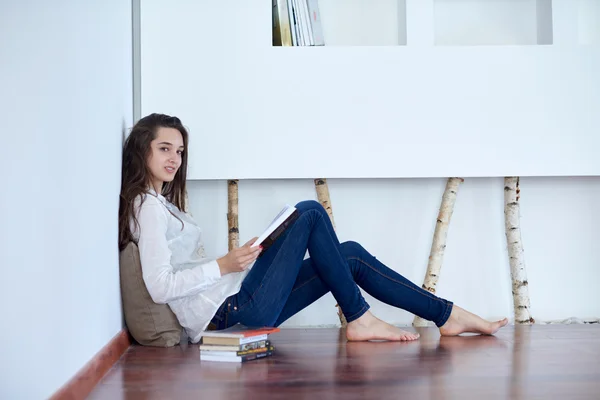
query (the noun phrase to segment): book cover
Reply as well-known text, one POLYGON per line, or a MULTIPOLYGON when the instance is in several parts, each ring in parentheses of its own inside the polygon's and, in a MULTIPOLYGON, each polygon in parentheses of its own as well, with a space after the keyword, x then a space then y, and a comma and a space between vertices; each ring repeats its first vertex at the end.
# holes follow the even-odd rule
POLYGON ((288 10, 287 0, 273 0, 273 46, 292 46, 292 36, 288 10))
POLYGON ((202 355, 215 356, 224 357, 241 356, 260 353, 273 352, 275 346, 270 346, 266 347, 249 350, 243 351, 220 351, 208 349, 209 350, 201 350, 200 353, 202 355))
POLYGON ((202 337, 202 344, 207 345, 231 346, 233 345, 240 346, 246 344, 262 341, 268 338, 268 334, 261 334, 261 335, 245 337, 240 338, 234 337, 213 337, 215 336, 202 337))
POLYGON ((231 362, 245 362, 259 359, 271 356, 273 353, 271 350, 266 352, 246 355, 240 356, 232 356, 226 357, 220 356, 216 356, 204 354, 200 354, 200 360, 203 361, 231 362))
POLYGON ((258 255, 259 259, 265 252, 299 217, 299 213, 295 207, 288 205, 286 205, 274 219, 271 223, 259 237, 252 246, 253 247, 260 245, 263 247, 263 251, 258 255))
POLYGON ((203 333, 202 337, 240 338, 255 337, 255 336, 266 335, 276 332, 280 332, 280 329, 276 327, 251 327, 238 323, 228 328, 220 330, 210 331, 203 333))
POLYGON ((308 9, 313 38, 315 46, 324 46, 325 42, 324 37, 320 10, 319 12, 318 0, 307 0, 308 9))
POLYGON ((214 345, 200 344, 199 347, 200 351, 221 351, 234 352, 261 349, 271 346, 271 342, 268 340, 262 340, 238 345, 214 345))

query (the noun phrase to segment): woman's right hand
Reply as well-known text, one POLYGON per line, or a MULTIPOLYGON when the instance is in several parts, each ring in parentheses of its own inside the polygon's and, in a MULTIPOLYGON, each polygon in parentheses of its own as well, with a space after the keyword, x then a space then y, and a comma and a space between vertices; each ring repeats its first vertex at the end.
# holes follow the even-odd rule
POLYGON ((229 273, 244 271, 252 262, 254 262, 262 250, 262 246, 251 247, 254 242, 259 238, 255 237, 242 246, 234 249, 224 256, 218 259, 217 260, 221 273, 221 275, 225 275, 229 273))

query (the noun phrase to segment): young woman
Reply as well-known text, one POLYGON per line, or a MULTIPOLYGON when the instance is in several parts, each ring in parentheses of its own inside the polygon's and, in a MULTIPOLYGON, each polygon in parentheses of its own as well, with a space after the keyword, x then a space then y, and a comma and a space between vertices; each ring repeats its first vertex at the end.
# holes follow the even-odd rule
POLYGON ((209 325, 221 330, 238 322, 251 326, 277 326, 330 291, 341 308, 348 323, 346 334, 348 340, 416 340, 420 335, 404 331, 375 317, 360 291, 359 286, 382 302, 403 309, 435 323, 442 335, 457 335, 464 332, 492 334, 507 323, 507 318, 494 322, 486 321, 444 299, 425 291, 382 263, 356 242, 339 242, 326 212, 317 201, 302 201, 296 205, 300 215, 296 222, 259 258, 260 246, 251 247, 256 238, 217 259, 210 259, 205 256, 201 229, 187 213, 185 203, 188 133, 178 118, 154 113, 141 119, 133 128, 124 146, 119 217, 119 245, 122 250, 131 240, 138 244, 144 280, 149 293, 156 303, 168 304, 195 344, 209 325), (307 249, 311 258, 303 260, 307 249))

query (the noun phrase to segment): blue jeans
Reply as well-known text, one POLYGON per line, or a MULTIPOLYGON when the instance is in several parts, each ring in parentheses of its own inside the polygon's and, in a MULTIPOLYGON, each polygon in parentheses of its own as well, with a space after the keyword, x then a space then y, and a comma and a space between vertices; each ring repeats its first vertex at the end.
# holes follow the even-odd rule
POLYGON ((296 205, 300 215, 296 222, 257 260, 242 284, 239 292, 227 298, 217 311, 212 321, 220 330, 240 322, 248 326, 278 326, 288 319, 326 294, 331 292, 341 308, 347 321, 352 322, 361 316, 370 308, 359 290, 359 286, 375 298, 387 304, 403 309, 441 326, 446 322, 450 315, 453 303, 422 289, 379 261, 359 244, 351 241, 340 243, 325 209, 317 201, 302 201, 296 205), (306 249, 311 257, 304 260, 306 249))

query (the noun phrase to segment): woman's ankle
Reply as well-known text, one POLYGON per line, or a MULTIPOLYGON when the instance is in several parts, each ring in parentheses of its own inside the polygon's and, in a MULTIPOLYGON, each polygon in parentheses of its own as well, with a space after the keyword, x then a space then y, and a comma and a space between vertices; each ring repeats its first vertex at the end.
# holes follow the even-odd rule
POLYGON ((356 319, 348 323, 349 328, 350 327, 367 327, 371 325, 376 319, 376 317, 369 311, 371 310, 367 310, 366 312, 356 319))
POLYGON ((352 320, 352 322, 358 321, 359 325, 364 325, 377 319, 370 311, 371 307, 365 302, 364 301, 362 308, 358 313, 354 313, 350 318, 346 317, 346 318, 349 322, 347 323, 351 323, 350 320, 352 320))

